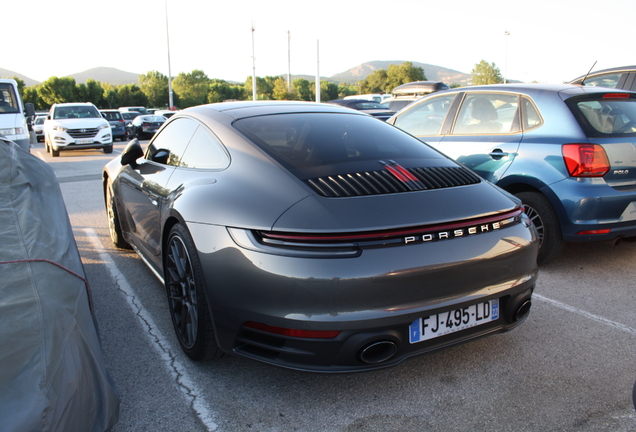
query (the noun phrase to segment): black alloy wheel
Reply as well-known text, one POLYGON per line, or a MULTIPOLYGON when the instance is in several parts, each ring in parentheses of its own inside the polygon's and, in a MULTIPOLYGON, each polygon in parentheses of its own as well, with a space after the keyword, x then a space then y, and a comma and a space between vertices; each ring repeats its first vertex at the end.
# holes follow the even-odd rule
POLYGON ((522 200, 525 213, 530 219, 537 230, 539 241, 539 252, 537 262, 540 265, 546 264, 556 258, 563 250, 565 243, 563 239, 558 218, 552 206, 545 196, 537 192, 522 192, 515 195, 522 200))
POLYGON ((165 251, 164 276, 171 316, 178 339, 183 351, 193 360, 200 360, 220 357, 222 354, 216 342, 212 321, 207 305, 203 275, 194 244, 186 228, 180 224, 176 224, 170 231, 165 251))

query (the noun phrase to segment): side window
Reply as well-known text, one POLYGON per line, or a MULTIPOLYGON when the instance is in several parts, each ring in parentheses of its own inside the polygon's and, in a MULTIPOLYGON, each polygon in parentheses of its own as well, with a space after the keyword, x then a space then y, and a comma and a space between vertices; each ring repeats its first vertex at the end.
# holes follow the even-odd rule
POLYGON ((431 135, 435 135, 439 134, 447 114, 457 94, 450 94, 429 99, 412 107, 397 117, 393 125, 415 136, 431 135))
POLYGON ((612 88, 616 88, 621 77, 625 73, 612 73, 610 74, 606 74, 593 77, 587 78, 582 84, 586 86, 598 86, 612 88))
POLYGON ((194 120, 183 117, 175 120, 165 127, 160 133, 156 135, 147 148, 145 158, 163 164, 177 166, 181 166, 181 158, 198 125, 194 120))
POLYGON ((489 93, 473 93, 465 96, 456 119, 453 134, 507 134, 519 132, 518 108, 519 102, 519 97, 517 95, 489 93))
POLYGON ((227 167, 229 163, 229 157, 220 143, 212 134, 203 127, 199 126, 192 138, 180 162, 181 167, 204 169, 222 169, 227 167))
POLYGON ((523 105, 524 117, 523 126, 524 130, 528 130, 539 126, 543 123, 542 119, 538 111, 533 103, 528 99, 524 97, 522 100, 523 105))

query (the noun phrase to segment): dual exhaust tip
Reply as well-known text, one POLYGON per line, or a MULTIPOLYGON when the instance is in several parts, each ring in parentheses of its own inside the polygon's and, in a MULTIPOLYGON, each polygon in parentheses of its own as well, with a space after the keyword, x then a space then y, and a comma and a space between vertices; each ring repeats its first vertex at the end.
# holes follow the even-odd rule
MULTIPOLYGON (((398 352, 398 346, 393 340, 377 340, 366 345, 359 350, 357 356, 359 361, 368 364, 378 364, 389 360, 398 352)), ((526 299, 518 306, 512 317, 515 322, 524 319, 529 313, 532 304, 530 299, 526 299)))

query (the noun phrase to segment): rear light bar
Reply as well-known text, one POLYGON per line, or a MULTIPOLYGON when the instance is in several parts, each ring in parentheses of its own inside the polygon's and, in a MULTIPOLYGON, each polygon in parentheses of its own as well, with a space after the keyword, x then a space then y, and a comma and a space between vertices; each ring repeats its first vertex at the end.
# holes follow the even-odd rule
POLYGON ((630 94, 628 93, 607 93, 609 94, 605 94, 601 97, 604 99, 625 99, 630 97, 630 94))
POLYGON ((350 243, 381 240, 391 238, 399 238, 407 236, 419 235, 444 230, 444 231, 459 230, 466 228, 470 228, 493 223, 499 223, 503 227, 522 214, 524 209, 518 207, 517 209, 488 217, 473 219, 468 221, 430 226, 414 227, 406 229, 401 229, 378 231, 367 233, 331 233, 327 234, 275 232, 258 231, 259 236, 265 241, 270 240, 282 242, 304 242, 308 243, 333 242, 350 242, 350 243))
POLYGON ((342 332, 338 331, 329 331, 307 330, 292 329, 268 325, 266 324, 254 322, 246 322, 242 326, 270 333, 272 333, 292 337, 312 339, 329 339, 337 337, 342 332))
POLYGON ((600 230, 590 230, 582 231, 575 234, 579 235, 590 235, 607 234, 612 230, 610 229, 602 229, 600 230))
POLYGON ((564 161, 568 172, 571 177, 602 177, 609 171, 610 167, 609 161, 606 153, 602 146, 595 144, 582 144, 574 143, 563 145, 562 150, 564 161))

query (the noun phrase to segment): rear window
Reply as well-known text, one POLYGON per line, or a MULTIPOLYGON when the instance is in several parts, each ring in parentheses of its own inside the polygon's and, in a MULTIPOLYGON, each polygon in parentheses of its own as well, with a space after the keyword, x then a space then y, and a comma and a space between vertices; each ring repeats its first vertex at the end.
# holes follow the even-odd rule
POLYGON ((627 95, 624 93, 618 93, 614 94, 607 94, 601 97, 589 98, 572 98, 566 102, 574 114, 583 129, 589 137, 603 137, 636 136, 636 95, 627 95))
POLYGON ((166 118, 164 116, 154 115, 146 115, 140 117, 140 120, 144 122, 165 122, 166 118))
POLYGON ((255 144, 303 180, 312 177, 378 169, 379 161, 396 161, 407 168, 427 165, 420 160, 426 158, 444 158, 439 153, 415 138, 386 123, 368 116, 330 113, 298 113, 263 116, 242 119, 234 122, 234 127, 255 144))
POLYGON ((103 117, 107 120, 110 121, 118 121, 122 119, 121 113, 116 111, 112 111, 114 112, 102 112, 103 117))

